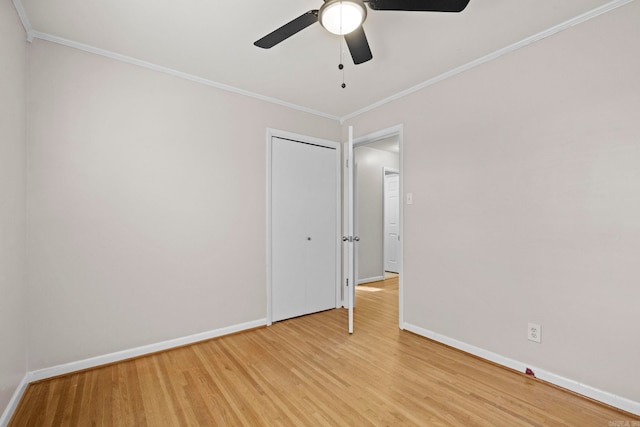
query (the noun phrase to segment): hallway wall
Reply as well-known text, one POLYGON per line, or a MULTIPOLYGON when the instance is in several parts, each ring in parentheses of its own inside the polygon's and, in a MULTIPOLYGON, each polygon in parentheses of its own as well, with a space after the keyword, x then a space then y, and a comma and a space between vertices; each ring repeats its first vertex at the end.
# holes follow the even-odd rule
POLYGON ((384 275, 384 256, 383 215, 384 210, 383 189, 383 167, 399 169, 399 154, 372 148, 364 146, 355 147, 354 151, 355 161, 357 165, 357 186, 358 228, 357 233, 360 238, 357 248, 358 254, 358 280, 378 279, 384 275))

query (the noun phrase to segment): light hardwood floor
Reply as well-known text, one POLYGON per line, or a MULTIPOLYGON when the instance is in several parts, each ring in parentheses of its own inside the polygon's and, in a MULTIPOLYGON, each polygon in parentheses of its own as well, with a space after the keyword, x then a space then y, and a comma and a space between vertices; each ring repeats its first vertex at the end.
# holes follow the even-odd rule
POLYGON ((220 338, 140 358, 32 384, 28 388, 9 426, 212 426, 217 425, 280 426, 405 426, 611 426, 618 422, 639 423, 640 419, 487 362, 397 328, 397 282, 396 278, 358 287, 355 334, 346 334, 346 310, 333 310, 276 323, 272 326, 220 338))

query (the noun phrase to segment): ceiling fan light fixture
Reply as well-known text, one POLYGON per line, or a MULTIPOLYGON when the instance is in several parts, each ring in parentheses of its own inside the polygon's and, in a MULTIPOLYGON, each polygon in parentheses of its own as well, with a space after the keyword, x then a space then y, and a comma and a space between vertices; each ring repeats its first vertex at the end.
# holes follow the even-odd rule
POLYGON ((367 12, 363 2, 359 0, 328 0, 321 7, 318 15, 321 25, 330 32, 339 35, 348 34, 357 29, 365 20, 367 12))

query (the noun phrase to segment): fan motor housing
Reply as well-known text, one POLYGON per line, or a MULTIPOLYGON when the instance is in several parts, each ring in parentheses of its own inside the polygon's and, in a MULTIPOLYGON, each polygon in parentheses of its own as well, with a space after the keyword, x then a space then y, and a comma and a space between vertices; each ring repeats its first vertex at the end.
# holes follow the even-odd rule
POLYGON ((327 0, 320 8, 318 14, 319 21, 323 27, 333 34, 343 35, 348 34, 360 27, 367 17, 367 9, 361 0, 327 0))

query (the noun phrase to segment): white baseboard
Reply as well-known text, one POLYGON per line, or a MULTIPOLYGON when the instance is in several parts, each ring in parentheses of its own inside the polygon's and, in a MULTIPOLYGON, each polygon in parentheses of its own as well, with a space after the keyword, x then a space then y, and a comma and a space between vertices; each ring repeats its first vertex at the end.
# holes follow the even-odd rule
POLYGON ((536 378, 558 386, 636 415, 640 415, 640 402, 636 402, 567 378, 545 370, 486 350, 408 323, 403 323, 403 329, 425 337, 495 363, 524 373, 528 367, 535 373, 536 378))
POLYGON ((7 406, 4 411, 0 417, 0 427, 6 427, 14 413, 30 381, 29 381, 27 372, 19 384, 11 398, 7 406))
POLYGON ((374 277, 360 279, 357 281, 357 285, 374 282, 381 281, 385 279, 385 277, 383 276, 376 276, 374 277))
POLYGON ((0 418, 0 427, 6 427, 14 413, 29 383, 46 379, 53 377, 120 361, 137 357, 218 337, 267 325, 266 318, 253 321, 178 338, 95 357, 29 372, 25 376, 17 388, 0 418))
MULTIPOLYGON (((85 369, 91 368, 185 345, 266 325, 266 318, 240 324, 148 345, 73 362, 27 373, 16 389, 8 405, 0 418, 0 427, 6 427, 29 383, 85 369)), ((477 347, 408 323, 403 323, 402 329, 406 330, 463 351, 506 367, 522 372, 529 368, 533 370, 537 378, 623 410, 633 414, 640 415, 640 403, 595 388, 507 357, 477 347)))
POLYGON ((210 339, 266 325, 266 318, 244 323, 178 338, 103 355, 51 367, 29 372, 27 375, 28 382, 37 381, 74 372, 141 356, 210 339))

